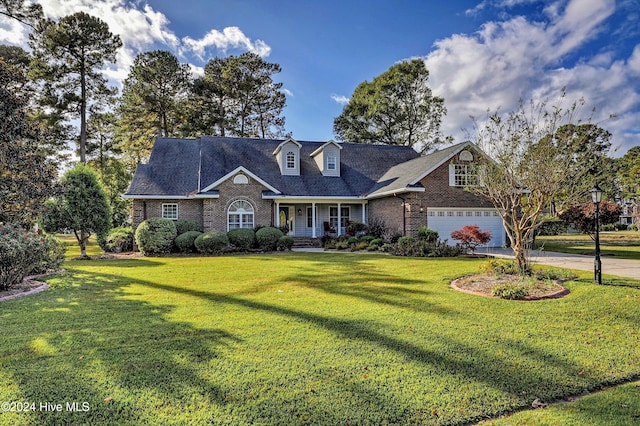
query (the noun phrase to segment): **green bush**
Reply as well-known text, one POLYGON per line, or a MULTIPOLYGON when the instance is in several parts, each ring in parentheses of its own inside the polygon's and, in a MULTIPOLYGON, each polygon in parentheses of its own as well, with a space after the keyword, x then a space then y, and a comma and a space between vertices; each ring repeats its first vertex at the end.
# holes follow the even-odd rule
POLYGON ((491 290, 493 295, 504 299, 515 300, 523 299, 529 295, 529 293, 527 289, 524 285, 515 283, 506 283, 495 287, 491 290))
POLYGON ((367 225, 363 223, 355 221, 350 221, 347 225, 345 232, 349 235, 357 236, 360 234, 364 234, 367 229, 367 225))
POLYGON ((194 220, 190 219, 180 219, 175 222, 176 227, 177 235, 181 235, 187 232, 192 231, 197 231, 201 233, 203 232, 203 228, 201 224, 194 220))
POLYGON ((384 220, 375 217, 369 219, 368 224, 367 230, 368 234, 376 238, 383 238, 388 232, 388 230, 384 220))
POLYGON ((142 222, 137 228, 135 232, 135 239, 139 249, 144 255, 153 254, 163 254, 170 253, 173 247, 173 242, 177 235, 176 227, 174 222, 168 219, 160 218, 151 218, 142 222))
POLYGON ((567 232, 567 226, 565 222, 560 219, 553 217, 555 218, 546 218, 536 231, 536 236, 553 236, 562 234, 567 232))
POLYGON ((111 229, 106 236, 101 236, 98 240, 100 247, 106 252, 118 253, 132 251, 134 238, 133 230, 130 228, 120 227, 111 229))
POLYGON ((271 227, 265 227, 260 229, 256 233, 256 238, 259 248, 265 251, 275 251, 277 247, 278 240, 285 235, 279 229, 271 227))
POLYGON ((462 251, 460 245, 450 246, 445 242, 435 241, 429 241, 426 239, 417 239, 407 236, 405 237, 401 237, 396 244, 385 244, 381 249, 394 255, 399 256, 428 257, 454 257, 460 255, 462 251))
POLYGON ((417 237, 419 239, 425 240, 428 242, 434 242, 438 241, 439 237, 439 235, 437 231, 430 229, 425 226, 421 226, 421 227, 418 232, 417 237))
POLYGON ((242 228, 238 228, 230 231, 227 234, 230 243, 235 246, 237 250, 241 251, 245 251, 249 250, 254 247, 256 241, 256 237, 254 229, 242 228))
POLYGON ((486 273, 496 274, 501 275, 515 275, 519 273, 518 267, 517 263, 513 260, 491 258, 488 259, 480 265, 480 271, 486 273))
POLYGON ((347 243, 350 245, 353 245, 359 242, 359 239, 356 237, 354 236, 352 236, 347 239, 347 243))
POLYGON ((361 242, 365 242, 369 244, 376 238, 370 235, 365 235, 359 238, 360 243, 361 242))
POLYGON ((376 238, 372 240, 371 240, 369 244, 370 246, 374 246, 379 247, 383 245, 383 240, 380 238, 376 238))
POLYGON ((31 232, 26 231, 15 225, 0 226, 0 289, 5 290, 20 283, 27 275, 58 269, 64 259, 65 247, 53 237, 47 237, 31 232))
POLYGON ((175 238, 174 243, 178 251, 184 253, 190 253, 196 251, 195 240, 204 233, 197 231, 186 231, 175 238))
POLYGON ((284 251, 286 250, 291 251, 292 247, 293 247, 294 241, 292 237, 285 235, 281 237, 280 237, 277 242, 277 249, 280 251, 284 251))
POLYGON ((210 231, 200 235, 195 239, 194 243, 196 248, 198 252, 208 254, 217 253, 221 253, 229 244, 229 240, 226 233, 217 231, 210 231))
POLYGON ((412 236, 403 236, 398 239, 397 243, 398 251, 401 253, 407 253, 401 255, 407 255, 409 256, 413 250, 413 248, 415 240, 412 236))

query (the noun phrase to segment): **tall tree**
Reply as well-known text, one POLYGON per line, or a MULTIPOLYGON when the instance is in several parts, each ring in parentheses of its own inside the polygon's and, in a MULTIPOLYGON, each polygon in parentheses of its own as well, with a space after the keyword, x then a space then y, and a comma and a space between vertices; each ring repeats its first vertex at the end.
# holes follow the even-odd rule
POLYGON ((580 203, 586 195, 584 185, 576 185, 575 182, 585 182, 584 177, 589 174, 594 163, 583 163, 575 161, 577 153, 574 138, 566 135, 573 134, 565 124, 571 125, 583 101, 576 102, 567 108, 557 105, 549 107, 546 102, 536 103, 532 101, 528 105, 522 102, 516 110, 503 116, 497 112, 490 115, 484 125, 476 126, 476 143, 492 157, 493 161, 483 161, 478 170, 480 184, 467 188, 472 192, 485 197, 492 202, 501 216, 519 268, 524 274, 530 270, 527 251, 534 232, 541 224, 541 218, 553 200, 562 200, 568 205, 580 203))
POLYGON ((334 131, 339 139, 354 143, 380 143, 416 147, 422 152, 426 152, 451 139, 443 136, 440 128, 442 117, 447 113, 443 98, 434 95, 428 85, 429 73, 423 60, 417 59, 396 64, 370 82, 366 81, 358 86, 341 114, 334 121, 334 131))
POLYGON ((51 20, 41 20, 35 30, 29 37, 34 56, 31 66, 32 77, 45 81, 42 102, 71 119, 79 118, 80 122, 80 131, 78 142, 80 161, 86 163, 87 121, 89 107, 97 101, 114 95, 116 90, 107 86, 107 81, 100 71, 107 62, 115 62, 116 51, 123 45, 118 35, 112 34, 104 21, 80 11, 72 15, 63 17, 58 23, 51 20))
POLYGON ((107 199, 103 189, 99 183, 95 173, 87 165, 79 164, 67 172, 61 180, 62 194, 47 202, 43 219, 43 227, 48 232, 59 232, 69 229, 73 231, 77 239, 80 249, 82 258, 88 258, 86 251, 87 242, 92 234, 105 234, 111 227, 111 213, 107 199))
POLYGON ((168 137, 177 135, 178 126, 183 119, 185 108, 185 102, 188 96, 190 88, 190 71, 188 65, 179 63, 178 59, 168 51, 156 50, 137 54, 123 87, 123 95, 119 106, 120 118, 118 125, 118 137, 121 147, 129 153, 134 163, 142 161, 149 153, 155 137, 168 137))
POLYGON ((43 203, 54 191, 57 173, 55 165, 40 148, 38 141, 39 135, 38 128, 28 116, 30 92, 26 88, 24 71, 6 62, 0 57, 0 222, 14 222, 26 225, 33 221, 39 214, 43 203))
POLYGON ((42 6, 36 3, 31 3, 24 0, 0 0, 0 14, 16 20, 26 25, 33 27, 35 23, 43 17, 42 6))
POLYGON ((191 115, 187 133, 206 133, 223 136, 258 137, 263 138, 281 136, 284 132, 285 118, 281 115, 287 99, 282 91, 282 83, 274 83, 273 76, 282 70, 278 64, 267 62, 254 53, 245 53, 239 56, 232 56, 225 58, 214 58, 206 64, 203 77, 197 78, 194 84, 191 115))

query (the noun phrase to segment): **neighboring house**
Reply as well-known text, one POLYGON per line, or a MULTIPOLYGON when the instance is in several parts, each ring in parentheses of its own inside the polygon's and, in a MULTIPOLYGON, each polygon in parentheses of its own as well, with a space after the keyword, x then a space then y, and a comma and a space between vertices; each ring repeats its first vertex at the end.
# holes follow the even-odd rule
POLYGON ((474 144, 466 142, 423 156, 409 147, 328 142, 211 137, 203 137, 196 139, 156 139, 148 164, 139 165, 125 197, 133 200, 133 228, 147 218, 162 217, 174 220, 188 218, 201 222, 205 230, 227 231, 239 227, 253 228, 258 225, 289 226, 289 236, 319 238, 328 233, 343 234, 348 223, 354 221, 366 223, 373 218, 382 219, 389 228, 405 235, 415 235, 423 225, 439 232, 441 239, 450 239, 451 232, 465 225, 476 224, 492 233, 491 247, 505 244, 505 234, 500 217, 488 201, 469 192, 464 187, 475 182, 472 164, 482 153, 474 144))

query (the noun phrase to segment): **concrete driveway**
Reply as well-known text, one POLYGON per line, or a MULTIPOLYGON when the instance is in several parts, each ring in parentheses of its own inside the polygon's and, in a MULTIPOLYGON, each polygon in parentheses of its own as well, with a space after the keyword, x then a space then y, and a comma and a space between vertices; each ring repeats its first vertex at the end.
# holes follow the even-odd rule
MULTIPOLYGON (((545 251, 533 250, 530 253, 531 262, 571 269, 594 272, 594 256, 588 256, 545 251)), ((618 259, 607 256, 601 257, 602 267, 602 273, 607 274, 636 279, 640 279, 640 260, 618 259)), ((512 249, 492 248, 477 249, 477 253, 482 253, 496 257, 509 258, 514 258, 512 249)))

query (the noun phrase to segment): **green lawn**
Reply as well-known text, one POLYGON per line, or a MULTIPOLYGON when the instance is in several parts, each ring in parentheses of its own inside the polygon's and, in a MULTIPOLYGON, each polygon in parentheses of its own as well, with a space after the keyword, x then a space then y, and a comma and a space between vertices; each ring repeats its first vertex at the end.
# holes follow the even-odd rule
MULTIPOLYGON (((146 258, 125 260, 67 261, 65 274, 48 279, 53 289, 30 297, 1 302, 0 401, 24 401, 35 404, 33 411, 0 413, 0 424, 268 424, 374 425, 383 424, 464 424, 527 408, 536 397, 547 402, 640 378, 640 282, 619 279, 616 286, 595 286, 587 272, 568 284, 572 294, 559 300, 523 302, 484 298, 456 292, 447 286, 453 278, 477 272, 480 261, 472 259, 418 259, 359 254, 292 253, 256 256, 146 258), (43 411, 40 403, 62 404, 62 412, 43 411), (66 412, 66 403, 77 402, 86 412, 66 412)), ((620 425, 636 420, 637 408, 613 416, 620 425)), ((591 414, 598 425, 610 419, 605 412, 591 414)))
MULTIPOLYGON (((633 259, 640 260, 640 233, 635 231, 621 231, 617 232, 604 232, 600 234, 601 248, 602 255, 607 256, 613 256, 623 259, 633 259)), ((566 234, 557 236, 542 236, 536 237, 536 246, 547 251, 554 251, 566 253, 594 255, 595 247, 594 241, 590 236, 583 234, 566 234)))

